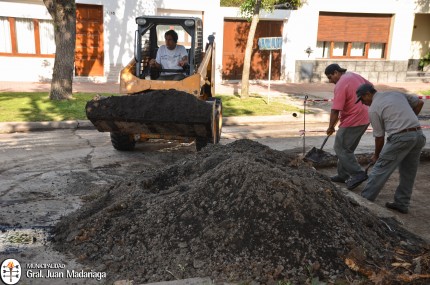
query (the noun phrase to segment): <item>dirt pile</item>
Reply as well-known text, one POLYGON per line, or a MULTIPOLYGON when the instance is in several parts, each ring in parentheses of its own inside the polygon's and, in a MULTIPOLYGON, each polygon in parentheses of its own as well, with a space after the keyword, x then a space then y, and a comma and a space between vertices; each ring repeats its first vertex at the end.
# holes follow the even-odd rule
MULTIPOLYGON (((128 177, 114 185, 88 197, 89 202, 77 212, 63 219, 54 230, 54 240, 57 250, 74 253, 82 263, 89 264, 94 271, 107 271, 109 280, 129 279, 139 283, 208 276, 216 280, 240 282, 253 280, 259 283, 268 284, 281 280, 288 280, 296 284, 306 284, 310 280, 341 281, 361 280, 363 274, 371 279, 394 284, 398 274, 403 273, 404 268, 392 268, 391 264, 395 258, 408 258, 420 256, 425 249, 419 240, 386 221, 381 220, 341 194, 325 175, 320 174, 308 164, 297 159, 295 155, 278 151, 249 140, 240 140, 225 146, 220 145, 210 146, 203 151, 186 157, 173 165, 156 171, 142 172, 139 176, 128 177), (401 247, 406 256, 400 256, 396 249, 401 247)), ((428 260, 422 259, 410 263, 407 275, 428 273, 428 260)))
POLYGON ((87 102, 85 109, 87 117, 96 127, 100 131, 122 132, 130 129, 137 133, 141 132, 148 133, 154 132, 161 133, 175 134, 187 137, 194 137, 197 135, 204 137, 208 136, 206 128, 211 129, 212 105, 188 93, 171 89, 173 90, 155 90, 150 92, 124 96, 97 97, 87 102))

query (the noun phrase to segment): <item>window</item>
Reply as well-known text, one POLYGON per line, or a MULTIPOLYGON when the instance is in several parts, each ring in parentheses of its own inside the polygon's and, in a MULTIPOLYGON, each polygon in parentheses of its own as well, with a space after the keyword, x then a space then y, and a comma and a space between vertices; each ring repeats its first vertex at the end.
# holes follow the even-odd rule
POLYGON ((369 51, 368 54, 368 58, 374 59, 377 58, 385 58, 385 54, 384 56, 385 50, 385 43, 370 43, 369 51))
POLYGON ((352 58, 375 59, 381 59, 385 58, 385 43, 379 43, 357 42, 348 42, 326 41, 317 41, 316 56, 318 58, 352 58))
POLYGON ((319 58, 328 58, 329 56, 329 52, 330 46, 328 42, 324 41, 318 41, 317 44, 316 48, 315 53, 319 58))
POLYGON ((319 15, 316 56, 320 58, 365 59, 385 59, 387 56, 387 48, 393 16, 392 14, 354 13, 325 12, 321 11, 319 15))
POLYGON ((17 52, 21 54, 35 54, 35 35, 34 22, 30 19, 16 19, 15 24, 15 35, 17 47, 17 52))
POLYGON ((346 42, 334 42, 333 44, 332 53, 331 51, 332 56, 346 56, 347 54, 347 49, 348 47, 346 42))
POLYGON ((365 43, 363 42, 353 42, 352 44, 351 42, 351 46, 350 55, 352 57, 364 57, 365 55, 365 43))
POLYGON ((43 20, 23 18, 14 18, 0 17, 0 55, 25 56, 36 56, 53 57, 55 53, 55 44, 53 22, 52 20, 43 20))
POLYGON ((55 43, 54 28, 52 21, 44 20, 39 20, 39 24, 40 44, 40 50, 41 54, 55 54, 56 47, 55 43))
POLYGON ((11 53, 12 51, 11 38, 9 21, 7 19, 3 18, 0 17, 0 53, 11 53))

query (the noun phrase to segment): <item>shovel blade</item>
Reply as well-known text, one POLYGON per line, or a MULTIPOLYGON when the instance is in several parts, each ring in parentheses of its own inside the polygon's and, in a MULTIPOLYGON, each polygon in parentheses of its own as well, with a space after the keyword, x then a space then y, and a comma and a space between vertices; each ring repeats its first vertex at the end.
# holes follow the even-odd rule
POLYGON ((330 156, 330 154, 320 149, 314 147, 305 155, 304 159, 307 161, 314 162, 312 163, 317 163, 321 162, 324 158, 330 156))

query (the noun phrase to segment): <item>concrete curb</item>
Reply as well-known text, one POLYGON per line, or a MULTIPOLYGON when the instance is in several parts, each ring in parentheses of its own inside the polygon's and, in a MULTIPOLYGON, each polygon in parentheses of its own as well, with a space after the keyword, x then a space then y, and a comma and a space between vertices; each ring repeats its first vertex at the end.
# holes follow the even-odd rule
POLYGON ((277 123, 282 124, 286 123, 291 124, 297 123, 298 124, 303 124, 304 120, 307 122, 319 122, 317 123, 327 122, 328 124, 330 118, 330 114, 325 113, 317 114, 308 114, 304 115, 301 113, 293 113, 289 115, 265 116, 245 116, 223 117, 223 124, 227 126, 230 125, 238 125, 261 124, 275 124, 277 123))
POLYGON ((8 122, 0 123, 0 133, 26 132, 35 131, 44 131, 58 129, 93 129, 94 127, 90 121, 80 120, 71 120, 67 121, 55 121, 33 122, 8 122))
MULTIPOLYGON (((291 115, 267 116, 241 116, 223 117, 223 126, 248 125, 281 124, 303 124, 304 119, 308 122, 329 122, 329 114, 324 113, 317 115, 312 115, 306 114, 305 119, 302 113, 295 113, 291 115)), ((68 121, 55 121, 33 122, 6 122, 0 123, 0 133, 28 132, 35 131, 46 131, 58 129, 95 129, 94 125, 88 120, 70 120, 68 121)))

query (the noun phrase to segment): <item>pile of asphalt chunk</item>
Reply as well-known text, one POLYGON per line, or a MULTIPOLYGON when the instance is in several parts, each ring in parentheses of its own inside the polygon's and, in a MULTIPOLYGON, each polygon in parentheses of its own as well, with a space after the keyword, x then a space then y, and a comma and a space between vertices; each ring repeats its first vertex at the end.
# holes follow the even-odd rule
POLYGON ((408 250, 419 250, 420 246, 411 243, 407 236, 373 215, 353 201, 345 197, 325 176, 287 152, 276 151, 250 140, 240 140, 230 144, 209 146, 201 152, 190 154, 174 164, 156 171, 143 171, 138 175, 129 177, 87 198, 88 202, 80 210, 62 219, 56 226, 54 232, 55 249, 75 254, 79 261, 96 271, 105 271, 110 281, 127 279, 134 280, 135 284, 198 277, 210 277, 217 281, 234 282, 245 282, 252 281, 258 284, 272 284, 281 280, 287 280, 293 284, 305 284, 311 280, 327 281, 365 279, 359 272, 360 262, 374 265, 375 270, 387 267, 393 258, 395 247, 402 243, 408 246, 408 250))

